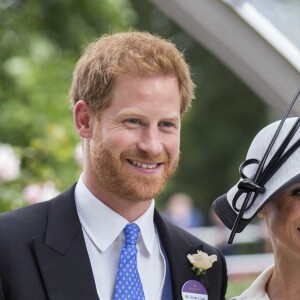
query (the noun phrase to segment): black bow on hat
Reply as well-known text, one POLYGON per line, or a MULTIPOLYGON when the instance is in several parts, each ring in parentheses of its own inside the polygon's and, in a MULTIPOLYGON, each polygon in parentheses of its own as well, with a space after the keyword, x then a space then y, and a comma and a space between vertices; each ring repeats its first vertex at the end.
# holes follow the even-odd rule
POLYGON ((213 209, 221 220, 232 231, 227 243, 231 244, 236 233, 243 230, 272 196, 280 191, 296 179, 300 179, 300 151, 296 151, 300 145, 300 118, 287 118, 300 93, 300 88, 290 103, 290 104, 282 119, 269 125, 260 131, 254 139, 248 151, 247 158, 241 165, 239 170, 241 177, 240 181, 225 194, 216 199, 213 203, 213 209))

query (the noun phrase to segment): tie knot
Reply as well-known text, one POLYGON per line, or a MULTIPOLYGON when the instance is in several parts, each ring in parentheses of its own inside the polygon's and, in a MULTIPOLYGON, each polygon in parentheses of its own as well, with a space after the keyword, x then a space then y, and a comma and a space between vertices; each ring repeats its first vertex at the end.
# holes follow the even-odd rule
POLYGON ((125 237, 125 244, 130 245, 136 245, 137 240, 138 236, 140 230, 138 225, 134 223, 131 223, 126 225, 123 231, 124 231, 125 237))

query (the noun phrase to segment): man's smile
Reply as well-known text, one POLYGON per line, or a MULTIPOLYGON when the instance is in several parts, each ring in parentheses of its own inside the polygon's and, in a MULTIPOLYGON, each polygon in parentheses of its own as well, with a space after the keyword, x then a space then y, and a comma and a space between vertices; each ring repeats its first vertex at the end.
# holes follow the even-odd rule
POLYGON ((153 169, 159 166, 161 164, 159 163, 154 163, 156 164, 150 163, 152 164, 147 163, 134 160, 132 160, 128 159, 129 163, 135 166, 140 167, 144 169, 153 169))

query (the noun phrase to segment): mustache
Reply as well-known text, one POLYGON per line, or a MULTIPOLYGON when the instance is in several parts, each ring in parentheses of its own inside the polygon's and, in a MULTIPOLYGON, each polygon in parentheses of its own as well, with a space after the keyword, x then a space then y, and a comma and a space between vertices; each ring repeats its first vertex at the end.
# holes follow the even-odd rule
POLYGON ((166 163, 170 162, 170 158, 168 154, 165 152, 155 156, 151 155, 148 153, 140 151, 136 152, 128 151, 121 153, 121 159, 127 159, 139 161, 144 161, 148 163, 166 163))

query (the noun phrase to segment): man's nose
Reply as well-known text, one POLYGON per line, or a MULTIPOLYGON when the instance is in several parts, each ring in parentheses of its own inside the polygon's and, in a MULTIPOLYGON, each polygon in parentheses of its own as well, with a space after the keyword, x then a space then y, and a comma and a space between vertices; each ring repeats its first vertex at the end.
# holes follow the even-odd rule
POLYGON ((140 139, 138 143, 138 147, 145 152, 153 156, 157 155, 161 153, 163 149, 163 147, 160 134, 158 128, 154 128, 148 127, 149 128, 145 128, 141 134, 140 139))

